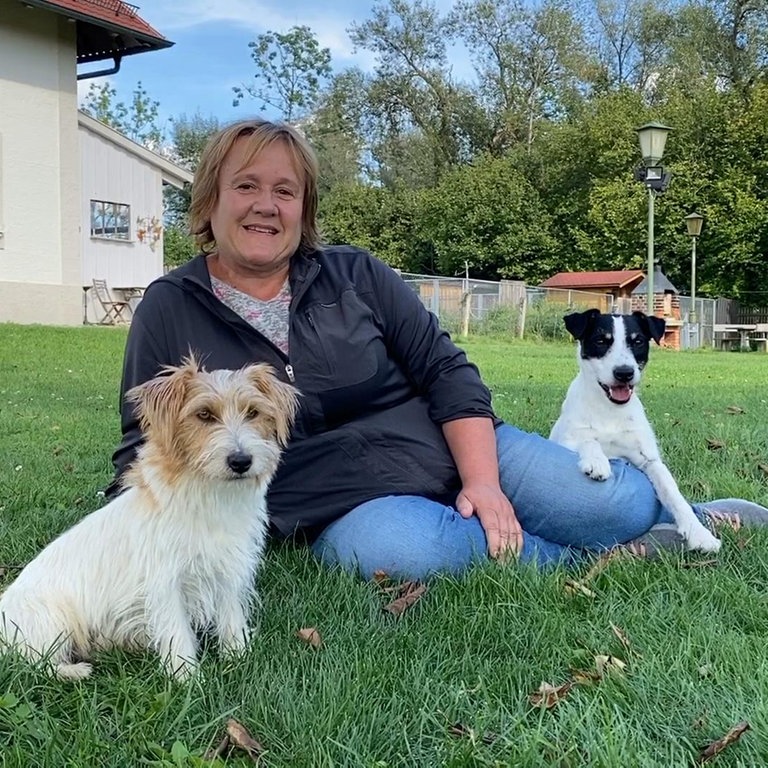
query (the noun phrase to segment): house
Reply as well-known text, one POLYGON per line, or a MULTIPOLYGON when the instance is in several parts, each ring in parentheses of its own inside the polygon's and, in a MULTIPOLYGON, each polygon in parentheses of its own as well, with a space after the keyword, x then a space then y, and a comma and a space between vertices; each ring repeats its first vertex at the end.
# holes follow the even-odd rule
POLYGON ((89 290, 94 278, 106 280, 116 298, 127 298, 139 292, 163 272, 163 185, 168 184, 180 188, 192 182, 193 174, 127 138, 115 130, 80 112, 77 119, 80 144, 81 180, 80 243, 83 296, 82 322, 97 322, 103 313, 95 296, 89 290))
MULTIPOLYGON (((609 294, 613 297, 613 307, 605 306, 599 302, 591 304, 604 312, 616 310, 625 313, 637 310, 646 312, 647 299, 646 276, 642 270, 611 271, 567 273, 559 273, 540 284, 540 288, 547 288, 549 301, 557 298, 550 294, 554 290, 572 305, 578 302, 578 292, 591 291, 609 294)), ((666 322, 664 345, 678 350, 681 346, 680 331, 681 327, 679 293, 662 272, 657 263, 654 273, 654 314, 665 318, 666 322)))
POLYGON ((190 175, 77 110, 77 80, 118 71, 123 58, 173 45, 139 16, 134 6, 115 0, 0 0, 0 321, 70 325, 82 324, 87 303, 85 290, 97 276, 117 286, 140 287, 162 272, 162 230, 156 226, 162 219, 162 183, 182 185, 190 175), (91 65, 111 59, 111 68, 95 70, 91 65))
POLYGON ((634 289, 644 278, 644 272, 640 270, 619 270, 617 271, 574 272, 564 272, 558 273, 540 284, 541 288, 554 289, 561 291, 576 291, 612 295, 615 303, 620 299, 630 299, 634 289))

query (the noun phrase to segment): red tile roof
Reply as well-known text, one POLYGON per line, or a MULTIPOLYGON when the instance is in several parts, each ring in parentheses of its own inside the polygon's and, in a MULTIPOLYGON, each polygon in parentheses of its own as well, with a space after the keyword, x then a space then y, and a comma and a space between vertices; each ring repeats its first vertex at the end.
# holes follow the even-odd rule
POLYGON ((138 7, 118 0, 23 0, 27 6, 39 8, 73 19, 77 24, 78 63, 93 61, 138 53, 171 46, 172 42, 168 40, 137 14, 138 7))
POLYGON ((570 289, 609 288, 616 288, 637 282, 638 284, 644 277, 644 272, 640 270, 620 270, 618 271, 574 272, 561 272, 542 282, 540 287, 570 289))

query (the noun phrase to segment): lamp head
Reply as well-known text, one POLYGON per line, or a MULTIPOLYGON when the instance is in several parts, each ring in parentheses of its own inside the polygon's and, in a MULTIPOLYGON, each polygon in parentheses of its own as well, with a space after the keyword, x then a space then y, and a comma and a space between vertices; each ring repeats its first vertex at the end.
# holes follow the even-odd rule
POLYGON ((667 137, 672 128, 657 122, 651 122, 637 128, 638 137, 643 161, 646 166, 655 166, 659 164, 663 155, 664 150, 667 137))
POLYGON ((684 217, 685 222, 687 227, 688 235, 694 238, 700 236, 703 224, 704 217, 696 212, 694 212, 684 217))

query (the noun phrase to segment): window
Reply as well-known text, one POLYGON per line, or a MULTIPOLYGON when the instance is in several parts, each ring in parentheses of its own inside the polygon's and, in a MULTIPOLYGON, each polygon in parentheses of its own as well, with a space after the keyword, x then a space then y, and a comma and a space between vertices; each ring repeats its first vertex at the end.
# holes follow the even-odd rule
POLYGON ((130 240, 130 206, 126 204, 115 203, 95 200, 91 200, 91 237, 95 237, 122 240, 130 240))

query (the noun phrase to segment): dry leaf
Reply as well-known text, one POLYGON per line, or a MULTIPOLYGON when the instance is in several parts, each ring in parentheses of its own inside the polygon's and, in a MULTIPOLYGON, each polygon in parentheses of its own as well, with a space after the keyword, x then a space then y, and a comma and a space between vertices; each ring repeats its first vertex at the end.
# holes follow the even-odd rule
POLYGON ((408 609, 420 599, 427 589, 426 585, 417 582, 407 581, 399 585, 398 594, 399 596, 391 602, 383 607, 383 610, 388 612, 395 616, 399 616, 408 609))
POLYGON ((595 657, 595 663, 597 671, 601 676, 612 673, 623 674, 626 665, 627 664, 616 656, 608 655, 599 655, 595 657))
MULTIPOLYGON (((449 726, 448 730, 449 734, 457 738, 467 738, 473 743, 477 743, 477 735, 474 730, 460 723, 455 723, 449 726)), ((493 743, 498 737, 498 735, 494 733, 485 731, 480 738, 483 743, 488 745, 493 743)))
POLYGON ((573 686, 573 681, 568 681, 559 686, 554 686, 546 682, 542 682, 538 690, 529 695, 530 704, 537 707, 543 707, 547 709, 551 709, 555 706, 566 696, 573 686))
POLYGON ((638 657, 642 657, 640 653, 632 649, 629 639, 624 630, 611 622, 611 629, 624 648, 628 655, 633 654, 638 657))
POLYGON ((583 582, 567 579, 564 582, 564 588, 567 594, 571 596, 582 595, 591 598, 595 598, 597 594, 582 583, 583 582))
POLYGON ((595 578, 608 564, 619 557, 623 557, 625 553, 623 549, 619 548, 615 548, 615 549, 602 553, 585 574, 580 581, 584 583, 588 582, 595 578))
POLYGON ((602 678, 598 672, 589 670, 579 670, 571 669, 572 682, 577 685, 591 685, 599 682, 602 678))
POLYGON ((381 584, 387 582, 390 578, 388 574, 383 570, 376 570, 373 574, 372 580, 377 584, 381 584))
POLYGON ((757 465, 758 470, 767 475, 768 475, 768 463, 760 462, 757 465))
POLYGON ((219 743, 215 748, 206 751, 203 756, 203 760, 212 761, 224 755, 230 746, 229 734, 225 734, 219 743))
POLYGON ((722 441, 717 439, 709 438, 706 441, 708 449, 713 451, 721 449, 726 447, 726 444, 722 441))
POLYGON ((722 738, 710 744, 702 750, 698 757, 698 763, 704 763, 709 761, 714 757, 740 738, 750 727, 748 722, 742 721, 729 730, 722 738))
POLYGON ((256 762, 264 750, 261 744, 252 737, 243 725, 233 719, 229 719, 226 725, 227 732, 231 745, 244 751, 256 762))
POLYGON ((322 638, 317 629, 311 627, 309 628, 305 628, 299 629, 296 633, 297 637, 309 645, 314 648, 320 648, 323 643, 322 638))
POLYGON ((745 412, 743 408, 734 405, 730 405, 725 408, 727 413, 732 414, 741 414, 745 412))

